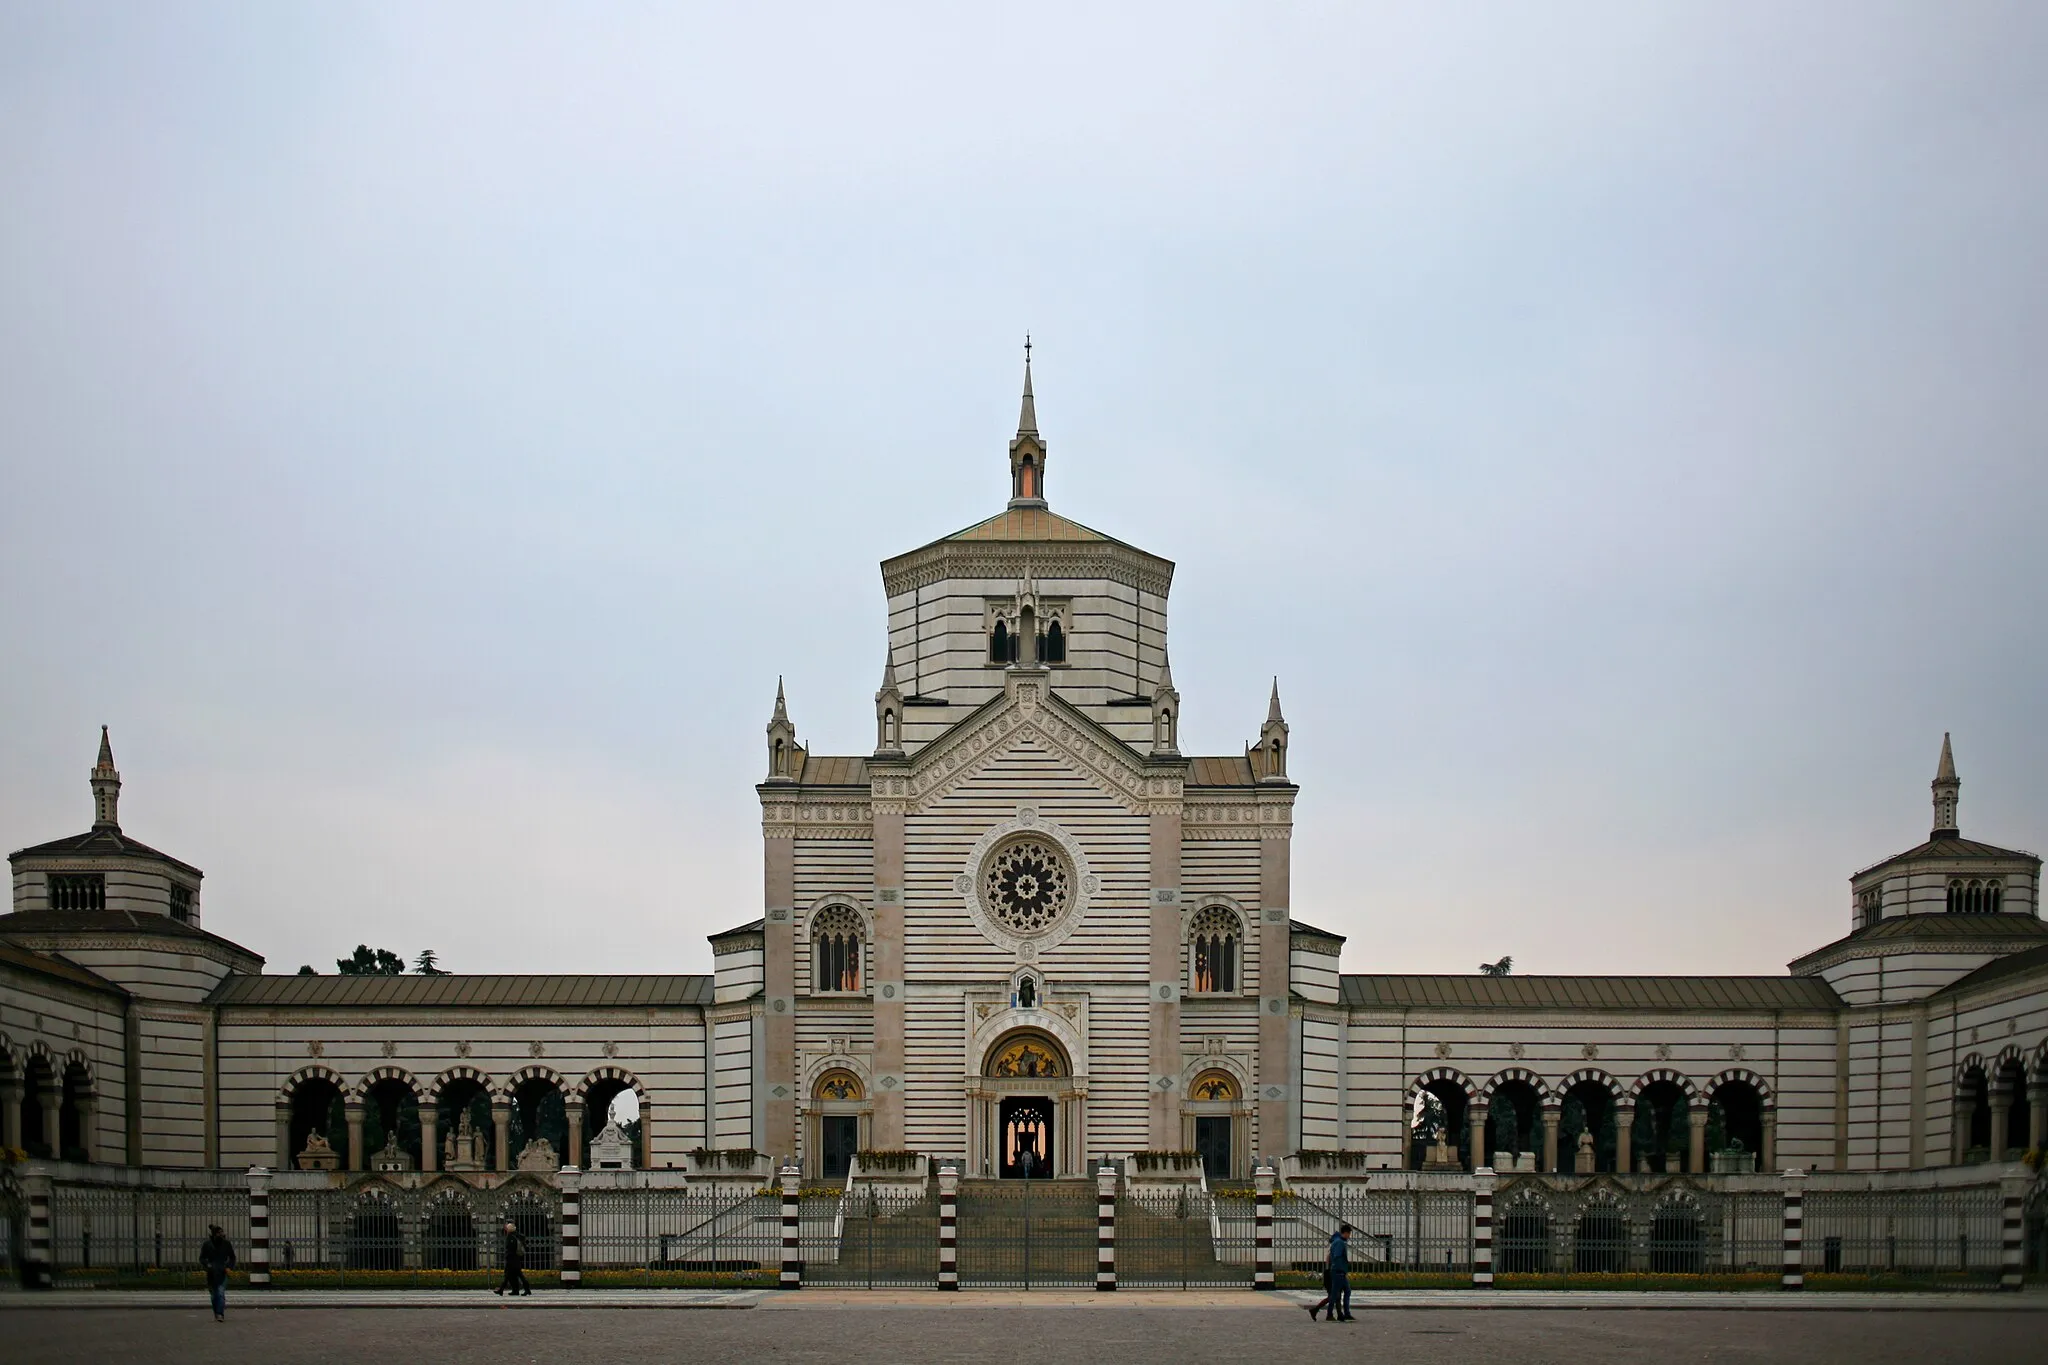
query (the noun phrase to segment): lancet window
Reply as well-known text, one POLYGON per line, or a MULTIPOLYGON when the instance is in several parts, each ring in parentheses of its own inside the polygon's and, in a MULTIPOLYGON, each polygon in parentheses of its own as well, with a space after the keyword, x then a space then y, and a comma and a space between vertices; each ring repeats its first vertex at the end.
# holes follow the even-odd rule
POLYGON ((863 937, 863 923, 858 913, 848 906, 831 906, 817 913, 812 919, 812 947, 816 985, 818 992, 848 993, 861 991, 861 957, 863 937))
POLYGON ((1196 993, 1235 993, 1238 989, 1238 962, 1243 933, 1242 925, 1236 914, 1224 905, 1210 905, 1198 911, 1191 929, 1191 990, 1196 993))
POLYGON ((1059 620, 1053 619, 1047 628, 1042 651, 1043 661, 1049 664, 1062 664, 1066 662, 1066 636, 1059 620))

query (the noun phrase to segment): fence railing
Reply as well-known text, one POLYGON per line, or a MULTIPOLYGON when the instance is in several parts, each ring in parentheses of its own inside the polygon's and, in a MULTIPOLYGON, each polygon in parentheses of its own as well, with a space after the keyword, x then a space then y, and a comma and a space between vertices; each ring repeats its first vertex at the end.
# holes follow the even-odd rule
MULTIPOLYGON (((1352 1226, 1349 1260, 1355 1287, 1465 1287, 1490 1267, 1495 1287, 1747 1287, 1872 1288, 1982 1288, 2019 1282, 2021 1243, 2048 1220, 2048 1183, 2012 1172, 1976 1185, 1949 1171, 1877 1176, 1697 1177, 1511 1175, 1493 1180, 1486 1227, 1476 1218, 1478 1181, 1454 1173, 1376 1172, 1357 1180, 1304 1181, 1274 1194, 1269 1231, 1277 1287, 1316 1285, 1338 1225, 1352 1226)), ((941 1278, 940 1196, 930 1179, 802 1191, 786 1257, 781 1191, 680 1184, 655 1171, 583 1183, 577 1231, 584 1286, 772 1288, 790 1259, 805 1283, 854 1287, 930 1287, 941 1278)), ((1250 1286, 1260 1257, 1257 1201, 1251 1188, 1120 1181, 1112 1171, 1096 1180, 960 1180, 949 1233, 960 1288, 1186 1288, 1250 1286)), ((506 1222, 517 1231, 530 1280, 557 1284, 565 1235, 561 1189, 552 1181, 522 1174, 509 1180, 268 1178, 268 1265, 277 1288, 485 1286, 503 1272, 506 1222)), ((0 1172, 0 1254, 10 1275, 41 1261, 62 1285, 196 1287, 204 1280, 197 1259, 210 1225, 221 1225, 249 1269, 251 1178, 230 1172, 102 1172, 94 1179, 0 1172), (31 1234, 31 1203, 50 1217, 31 1234)))

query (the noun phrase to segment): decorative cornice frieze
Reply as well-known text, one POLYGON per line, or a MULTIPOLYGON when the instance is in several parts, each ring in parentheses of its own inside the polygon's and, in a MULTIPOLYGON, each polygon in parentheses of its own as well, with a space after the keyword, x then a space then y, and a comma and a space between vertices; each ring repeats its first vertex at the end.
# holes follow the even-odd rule
POLYGON ((980 579, 1017 580, 1029 574, 1041 581, 1096 578, 1115 582, 1163 597, 1169 595, 1173 563, 1113 541, 1036 541, 1027 543, 943 540, 883 562, 885 593, 891 597, 942 582, 980 579))

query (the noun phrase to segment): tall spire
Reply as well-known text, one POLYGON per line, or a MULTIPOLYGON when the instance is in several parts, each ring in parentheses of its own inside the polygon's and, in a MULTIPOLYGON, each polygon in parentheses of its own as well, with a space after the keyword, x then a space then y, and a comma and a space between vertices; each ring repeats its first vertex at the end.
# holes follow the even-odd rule
POLYGON ((94 828, 118 831, 118 804, 121 779, 114 765, 108 728, 103 724, 97 763, 88 776, 94 796, 95 810, 94 828))
POLYGON ((788 714, 782 680, 779 676, 773 713, 766 727, 768 754, 768 782, 793 781, 801 770, 803 753, 796 741, 796 732, 788 714))
POLYGON ((1270 694, 1267 718, 1261 727, 1259 742, 1250 750, 1254 759, 1255 774, 1260 781, 1287 782, 1286 757, 1289 744, 1289 727, 1283 718, 1276 677, 1270 694))
POLYGON ((1959 798, 1960 780, 1955 767, 1949 733, 1945 732, 1937 772, 1932 784, 1934 821, 1931 838, 1959 838, 1959 798))
POLYGON ((1019 435, 1038 433, 1036 419, 1031 367, 1031 341, 1028 333, 1024 343, 1025 365, 1023 387, 1018 430, 1019 435))
POLYGON ((1025 371, 1018 430, 1009 447, 1012 478, 1011 508, 1042 508, 1046 506, 1044 484, 1046 448, 1037 428, 1031 366, 1031 341, 1027 334, 1025 345, 1025 371))

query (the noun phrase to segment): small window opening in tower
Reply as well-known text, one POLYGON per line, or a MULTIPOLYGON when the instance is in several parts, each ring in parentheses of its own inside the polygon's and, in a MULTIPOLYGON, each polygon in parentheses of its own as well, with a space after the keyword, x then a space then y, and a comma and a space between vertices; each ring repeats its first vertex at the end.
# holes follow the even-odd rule
POLYGON ((1999 914, 2002 907, 2002 886, 1998 880, 1962 879, 1952 879, 1947 888, 1947 909, 1948 913, 1973 914, 1999 914))
POLYGON ((175 921, 187 924, 193 923, 193 898, 191 889, 181 884, 173 883, 170 889, 170 914, 175 921))
POLYGON ((105 907, 105 874, 51 874, 48 879, 49 907, 54 910, 69 911, 102 911, 105 907))
POLYGON ((1023 461, 1020 476, 1020 495, 1026 499, 1038 497, 1036 470, 1033 461, 1028 457, 1023 461))
POLYGON ((996 622, 990 638, 990 662, 999 664, 1011 662, 1012 658, 1010 635, 1005 622, 999 618, 996 622))
POLYGON ((1198 993, 1234 993, 1237 989, 1237 969, 1241 927, 1235 915, 1226 907, 1211 905, 1199 913, 1193 927, 1191 974, 1191 989, 1198 993))
POLYGON ((1049 625, 1046 632, 1044 648, 1044 660, 1049 663, 1064 663, 1066 659, 1066 642, 1065 635, 1059 620, 1055 618, 1049 625))
POLYGON ((1857 906, 1859 927, 1869 927, 1879 922, 1882 917, 1883 890, 1881 886, 1865 888, 1857 894, 1857 906))

